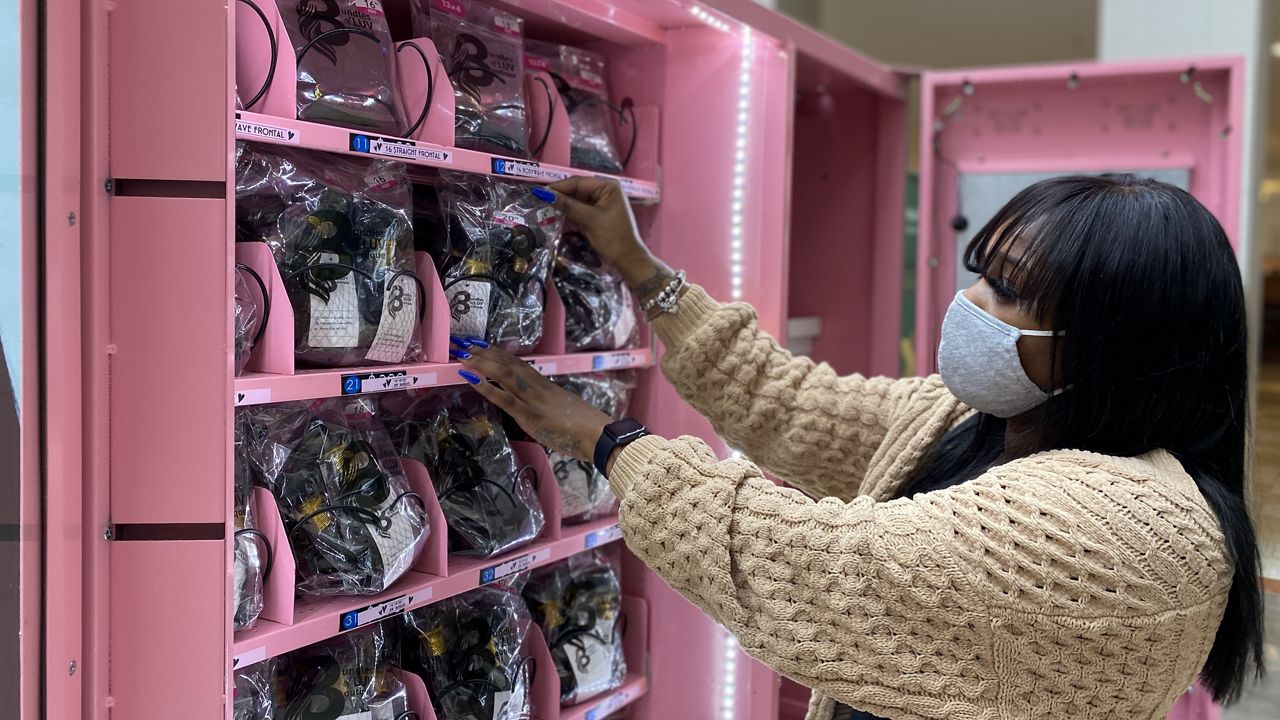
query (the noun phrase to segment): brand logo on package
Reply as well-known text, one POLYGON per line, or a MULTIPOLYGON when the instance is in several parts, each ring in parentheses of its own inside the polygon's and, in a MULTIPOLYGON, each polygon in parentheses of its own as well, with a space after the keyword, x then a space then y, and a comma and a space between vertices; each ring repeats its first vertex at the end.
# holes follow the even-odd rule
POLYGON ((349 148, 352 152, 373 154, 405 160, 416 161, 432 164, 453 164, 453 152, 444 149, 421 145, 411 140, 356 133, 349 133, 349 148))

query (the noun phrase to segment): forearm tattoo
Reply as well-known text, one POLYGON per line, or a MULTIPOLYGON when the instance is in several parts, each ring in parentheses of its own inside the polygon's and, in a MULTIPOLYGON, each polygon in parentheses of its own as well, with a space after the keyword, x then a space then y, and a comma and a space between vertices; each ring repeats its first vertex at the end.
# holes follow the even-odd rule
POLYGON ((633 292, 641 303, 648 301, 659 294, 662 290, 668 286, 675 277, 674 273, 665 267, 659 267, 654 275, 650 278, 640 283, 633 288, 633 292))

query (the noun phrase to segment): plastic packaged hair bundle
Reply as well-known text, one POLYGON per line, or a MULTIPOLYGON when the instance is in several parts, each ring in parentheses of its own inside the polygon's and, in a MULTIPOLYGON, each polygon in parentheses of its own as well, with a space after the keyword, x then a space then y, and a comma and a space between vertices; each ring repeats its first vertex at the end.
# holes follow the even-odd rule
POLYGON ((554 284, 565 308, 566 322, 566 344, 569 351, 615 350, 634 346, 640 335, 635 302, 622 277, 606 265, 577 228, 567 226, 557 253, 553 273, 554 284))
POLYGON ((235 337, 235 375, 240 375, 248 361, 253 350, 261 340, 269 317, 269 297, 264 280, 249 266, 237 263, 235 267, 234 315, 235 337), (259 291, 256 297, 253 293, 251 284, 259 291))
POLYGON ((250 665, 236 669, 233 678, 233 700, 232 704, 233 720, 276 720, 277 712, 274 681, 277 663, 276 659, 269 659, 250 665))
POLYGON ((233 561, 233 588, 234 628, 238 630, 250 628, 255 624, 264 607, 264 585, 270 565, 271 550, 268 538, 256 528, 251 501, 253 490, 252 474, 245 452, 248 430, 246 415, 237 412, 235 428, 234 507, 235 544, 233 561))
POLYGON ((393 671, 393 663, 399 655, 398 637, 394 630, 399 624, 393 621, 371 625, 294 652, 287 657, 287 672, 282 674, 286 700, 278 716, 283 720, 319 717, 340 720, 401 720, 409 710, 408 690, 393 671))
POLYGON ((410 216, 410 187, 404 165, 388 161, 361 160, 274 148, 270 151, 243 143, 237 150, 237 241, 263 240, 270 246, 294 311, 295 353, 299 364, 326 367, 409 362, 421 359, 420 319, 425 296, 421 279, 417 276, 410 216))
POLYGON ((411 5, 415 35, 430 35, 439 51, 455 91, 455 143, 459 147, 517 157, 528 157, 528 125, 524 93, 523 20, 482 3, 462 0, 413 0, 411 5))
POLYGON ((468 556, 491 557, 532 542, 541 533, 546 520, 534 485, 539 479, 531 467, 521 466, 502 424, 501 412, 471 389, 448 388, 425 393, 397 393, 382 397, 382 407, 393 441, 402 456, 420 461, 429 469, 449 530, 449 551, 468 556))
POLYGON ((316 596, 376 594, 386 589, 409 569, 424 545, 429 529, 423 498, 412 490, 385 429, 373 415, 372 406, 365 400, 332 399, 304 405, 293 403, 255 408, 248 421, 252 427, 249 454, 252 465, 276 498, 297 563, 299 594, 316 596))
MULTIPOLYGON (((618 502, 605 477, 596 470, 593 463, 581 460, 553 451, 548 455, 560 489, 562 519, 565 524, 575 524, 614 514, 617 509, 618 502)), ((634 375, 626 371, 588 374, 554 378, 555 382, 615 419, 625 416, 631 391, 634 387, 634 375)))
POLYGON ((551 261, 560 239, 564 218, 551 207, 533 198, 526 185, 503 182, 484 177, 464 176, 454 173, 441 173, 443 183, 438 191, 443 216, 448 227, 445 254, 436 258, 451 312, 452 335, 481 337, 509 352, 520 354, 532 351, 542 338, 544 313, 551 261))
POLYGON ((390 135, 400 135, 405 127, 393 89, 393 47, 387 21, 380 2, 364 0, 277 0, 281 17, 297 56, 297 118, 309 121, 390 135))
POLYGON ((629 102, 617 107, 610 102, 606 81, 606 66, 604 58, 598 54, 574 47, 530 40, 525 43, 525 51, 548 68, 569 118, 571 163, 573 167, 604 173, 619 174, 623 173, 631 151, 625 157, 619 154, 614 136, 614 116, 618 117, 620 123, 630 124, 634 149, 635 116, 629 102))
POLYGON ((402 661, 405 668, 421 675, 426 680, 435 710, 440 720, 527 720, 530 716, 530 689, 534 668, 532 658, 524 655, 523 648, 531 623, 529 613, 520 597, 517 576, 503 584, 482 587, 405 614, 405 639, 402 651, 402 661))
POLYGON ((562 705, 577 704, 623 685, 627 670, 621 637, 625 631, 625 619, 621 614, 621 589, 617 575, 601 554, 593 552, 576 555, 563 562, 531 571, 522 593, 535 620, 541 627, 547 639, 560 681, 562 705))

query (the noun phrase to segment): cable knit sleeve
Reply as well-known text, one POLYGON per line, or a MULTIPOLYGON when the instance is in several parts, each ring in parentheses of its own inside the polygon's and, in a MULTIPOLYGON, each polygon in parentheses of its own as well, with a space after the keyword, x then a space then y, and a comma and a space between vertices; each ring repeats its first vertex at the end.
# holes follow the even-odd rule
POLYGON ((745 651, 798 682, 859 709, 902 718, 1056 717, 1054 710, 1094 701, 1119 712, 1088 717, 1151 717, 1151 707, 1167 709, 1200 669, 1229 588, 1230 567, 1209 510, 1188 478, 1170 481, 1140 462, 1060 453, 1011 462, 965 484, 908 499, 878 502, 864 495, 846 503, 833 498, 816 501, 766 480, 755 466, 741 460, 719 461, 699 439, 645 437, 623 449, 611 467, 610 482, 621 501, 620 522, 628 547, 675 589, 735 634, 745 651))
POLYGON ((661 364, 663 373, 684 399, 710 421, 718 434, 765 469, 815 497, 852 498, 855 494, 872 456, 885 439, 892 412, 923 384, 923 378, 868 378, 858 375, 840 377, 829 365, 794 356, 758 327, 753 308, 741 303, 721 305, 695 285, 682 297, 677 314, 660 316, 652 323, 667 350, 661 364))

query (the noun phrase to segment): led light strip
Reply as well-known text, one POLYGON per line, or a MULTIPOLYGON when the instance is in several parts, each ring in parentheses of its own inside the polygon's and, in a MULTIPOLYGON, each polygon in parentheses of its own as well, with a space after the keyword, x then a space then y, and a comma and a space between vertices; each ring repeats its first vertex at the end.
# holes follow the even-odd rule
POLYGON ((713 14, 708 12, 701 7, 696 5, 691 8, 691 13, 699 20, 715 29, 725 32, 731 31, 730 25, 726 22, 713 14))
POLYGON ((750 115, 752 80, 755 41, 751 28, 744 26, 742 30, 742 53, 739 74, 739 86, 735 136, 734 167, 732 194, 730 245, 731 299, 737 301, 742 300, 743 278, 743 215, 746 180, 748 127, 750 115))
POLYGON ((722 668, 723 672, 723 680, 721 700, 721 720, 733 720, 740 715, 737 698, 737 687, 739 644, 734 636, 726 631, 724 635, 722 668))

